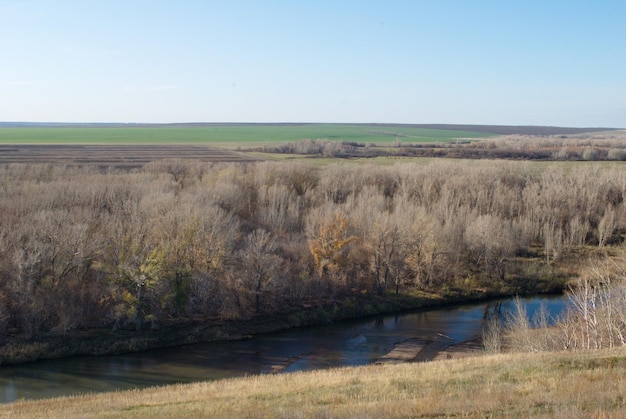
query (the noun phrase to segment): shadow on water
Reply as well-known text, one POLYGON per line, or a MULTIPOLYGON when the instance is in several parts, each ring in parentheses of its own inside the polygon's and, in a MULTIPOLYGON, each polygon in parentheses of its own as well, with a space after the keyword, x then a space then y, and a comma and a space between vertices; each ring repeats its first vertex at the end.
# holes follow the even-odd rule
MULTIPOLYGON (((370 364, 391 350, 397 343, 410 338, 431 338, 435 335, 443 335, 457 343, 479 337, 487 316, 504 316, 513 306, 511 299, 479 304, 463 305, 341 322, 337 324, 295 329, 261 335, 245 340, 197 344, 125 355, 98 357, 75 357, 15 366, 0 367, 0 402, 7 403, 21 398, 36 399, 68 395, 146 387, 168 384, 211 380, 248 375, 295 371, 370 364)), ((533 316, 543 303, 553 318, 565 308, 565 297, 537 297, 523 299, 528 315, 533 316)))

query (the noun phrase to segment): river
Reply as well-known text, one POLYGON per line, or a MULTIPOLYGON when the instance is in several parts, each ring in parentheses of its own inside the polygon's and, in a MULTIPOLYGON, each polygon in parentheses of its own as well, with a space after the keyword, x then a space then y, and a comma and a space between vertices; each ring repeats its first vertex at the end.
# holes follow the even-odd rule
MULTIPOLYGON (((294 329, 260 335, 246 340, 204 343, 116 356, 90 357, 74 357, 15 366, 0 367, 0 404, 22 399, 37 399, 88 393, 130 389, 177 383, 183 383, 274 372, 288 372, 344 366, 364 365, 372 363, 390 351, 397 342, 412 338, 431 339, 435 334, 448 336, 451 342, 462 342, 480 336, 484 316, 497 302, 467 304, 340 322, 330 325, 294 329)), ((523 299, 530 317, 543 304, 554 318, 565 309, 565 297, 542 296, 523 299)), ((499 301, 504 311, 512 306, 511 300, 499 301)))

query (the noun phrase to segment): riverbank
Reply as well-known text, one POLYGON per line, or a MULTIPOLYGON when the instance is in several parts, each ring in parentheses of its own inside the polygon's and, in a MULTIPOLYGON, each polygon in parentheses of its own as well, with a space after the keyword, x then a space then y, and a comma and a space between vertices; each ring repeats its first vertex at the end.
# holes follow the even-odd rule
POLYGON ((244 339, 254 335, 293 328, 326 324, 338 321, 403 311, 438 307, 460 303, 473 302, 508 296, 510 294, 491 292, 471 292, 450 294, 445 296, 420 292, 409 295, 405 294, 365 295, 353 297, 336 302, 321 302, 316 306, 299 307, 288 312, 253 317, 245 320, 201 319, 179 319, 150 330, 113 330, 107 329, 69 332, 65 334, 50 334, 36 338, 6 337, 0 340, 0 365, 16 365, 40 360, 55 359, 79 355, 101 356, 137 352, 203 342, 244 339))
POLYGON ((626 407, 626 348, 581 352, 503 354, 425 363, 374 365, 302 372, 284 375, 262 375, 208 382, 33 401, 19 401, 2 406, 0 417, 248 417, 455 417, 621 417, 626 407))
POLYGON ((472 339, 456 343, 454 343, 454 339, 441 334, 437 334, 432 339, 413 338, 409 338, 396 344, 393 349, 378 360, 375 364, 392 364, 416 362, 424 362, 449 359, 458 359, 485 354, 481 336, 477 336, 472 339))

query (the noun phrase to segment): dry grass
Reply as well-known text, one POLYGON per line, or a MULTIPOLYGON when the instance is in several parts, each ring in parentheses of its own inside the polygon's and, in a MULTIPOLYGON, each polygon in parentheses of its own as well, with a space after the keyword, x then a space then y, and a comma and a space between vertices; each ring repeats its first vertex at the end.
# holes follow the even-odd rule
POLYGON ((239 417, 258 418, 281 417, 447 417, 452 416, 477 417, 622 417, 626 404, 626 348, 613 350, 579 353, 506 354, 427 363, 368 366, 279 375, 270 375, 132 391, 36 401, 21 401, 3 406, 0 416, 15 417, 239 417))

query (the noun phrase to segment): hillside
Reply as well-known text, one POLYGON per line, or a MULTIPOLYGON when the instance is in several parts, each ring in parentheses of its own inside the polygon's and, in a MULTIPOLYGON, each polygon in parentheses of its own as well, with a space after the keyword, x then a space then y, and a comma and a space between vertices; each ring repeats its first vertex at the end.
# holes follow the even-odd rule
POLYGON ((175 386, 36 401, 21 401, 3 406, 0 417, 263 417, 486 417, 621 417, 626 406, 626 348, 612 350, 570 353, 504 354, 423 363, 384 365, 326 370, 302 373, 267 375, 175 386))

